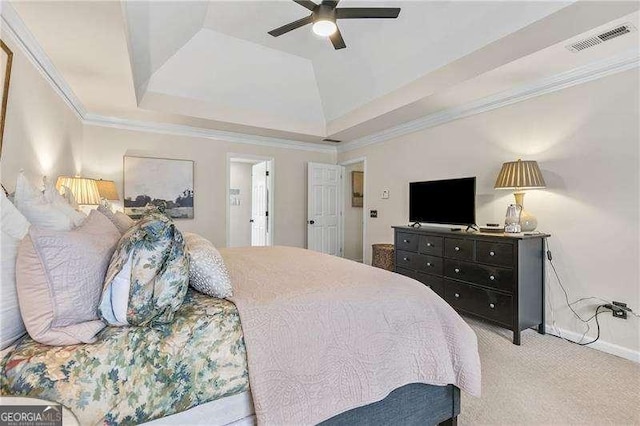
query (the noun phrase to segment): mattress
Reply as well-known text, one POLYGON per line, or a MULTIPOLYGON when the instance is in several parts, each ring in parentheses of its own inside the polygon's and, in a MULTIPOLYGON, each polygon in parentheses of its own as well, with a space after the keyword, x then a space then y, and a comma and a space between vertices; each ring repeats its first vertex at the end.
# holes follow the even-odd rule
POLYGON ((82 424, 136 424, 171 415, 211 401, 248 391, 249 387, 245 346, 239 316, 235 305, 228 301, 214 298, 189 290, 184 303, 172 323, 153 327, 108 327, 99 334, 97 343, 60 347, 42 345, 26 337, 4 354, 0 362, 0 388, 3 395, 26 396, 57 402, 70 409, 82 424))
POLYGON ((160 426, 165 425, 170 426, 181 425, 185 426, 194 425, 221 426, 246 426, 255 425, 254 409, 250 391, 245 392, 208 402, 192 408, 186 411, 171 415, 151 421, 144 424, 151 426, 160 426))

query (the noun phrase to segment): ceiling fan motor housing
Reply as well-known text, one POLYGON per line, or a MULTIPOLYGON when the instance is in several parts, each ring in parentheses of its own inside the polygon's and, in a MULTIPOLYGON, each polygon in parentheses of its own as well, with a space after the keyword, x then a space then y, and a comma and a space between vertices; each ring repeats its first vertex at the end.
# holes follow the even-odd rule
POLYGON ((336 13, 335 8, 321 3, 313 13, 313 18, 314 22, 325 20, 327 21, 336 22, 336 13))

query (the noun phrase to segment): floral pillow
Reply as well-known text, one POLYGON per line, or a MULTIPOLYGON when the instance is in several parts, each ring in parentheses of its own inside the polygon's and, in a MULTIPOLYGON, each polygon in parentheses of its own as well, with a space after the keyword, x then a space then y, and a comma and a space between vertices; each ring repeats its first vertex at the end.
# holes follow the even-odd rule
POLYGON ((188 288, 189 276, 189 260, 182 235, 170 218, 158 213, 152 213, 139 221, 123 235, 119 242, 108 269, 99 309, 100 317, 110 325, 119 326, 133 325, 140 326, 155 323, 168 323, 172 321, 175 313, 182 304, 188 288))

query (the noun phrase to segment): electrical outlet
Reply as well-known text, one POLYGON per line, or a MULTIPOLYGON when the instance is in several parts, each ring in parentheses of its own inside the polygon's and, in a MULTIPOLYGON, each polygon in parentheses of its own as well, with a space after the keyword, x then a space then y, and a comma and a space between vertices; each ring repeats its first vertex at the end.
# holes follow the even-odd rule
POLYGON ((622 319, 627 319, 627 312, 624 310, 613 310, 612 313, 614 317, 622 319))
POLYGON ((615 307, 612 311, 613 316, 617 318, 623 319, 627 319, 628 315, 627 313, 632 311, 631 310, 627 305, 626 303, 621 302, 613 301, 611 306, 615 307))

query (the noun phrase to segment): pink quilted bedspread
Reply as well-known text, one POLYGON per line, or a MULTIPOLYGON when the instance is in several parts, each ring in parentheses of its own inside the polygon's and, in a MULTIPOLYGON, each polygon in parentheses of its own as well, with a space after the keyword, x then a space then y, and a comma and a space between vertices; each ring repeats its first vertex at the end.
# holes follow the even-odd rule
POLYGON ((289 424, 315 424, 347 410, 383 399, 394 389, 410 383, 425 383, 435 385, 453 384, 473 395, 480 395, 480 364, 475 334, 456 312, 438 296, 419 282, 397 274, 328 255, 291 247, 252 247, 220 250, 228 267, 234 288, 232 300, 239 310, 247 352, 250 383, 258 424, 278 425, 289 424))

